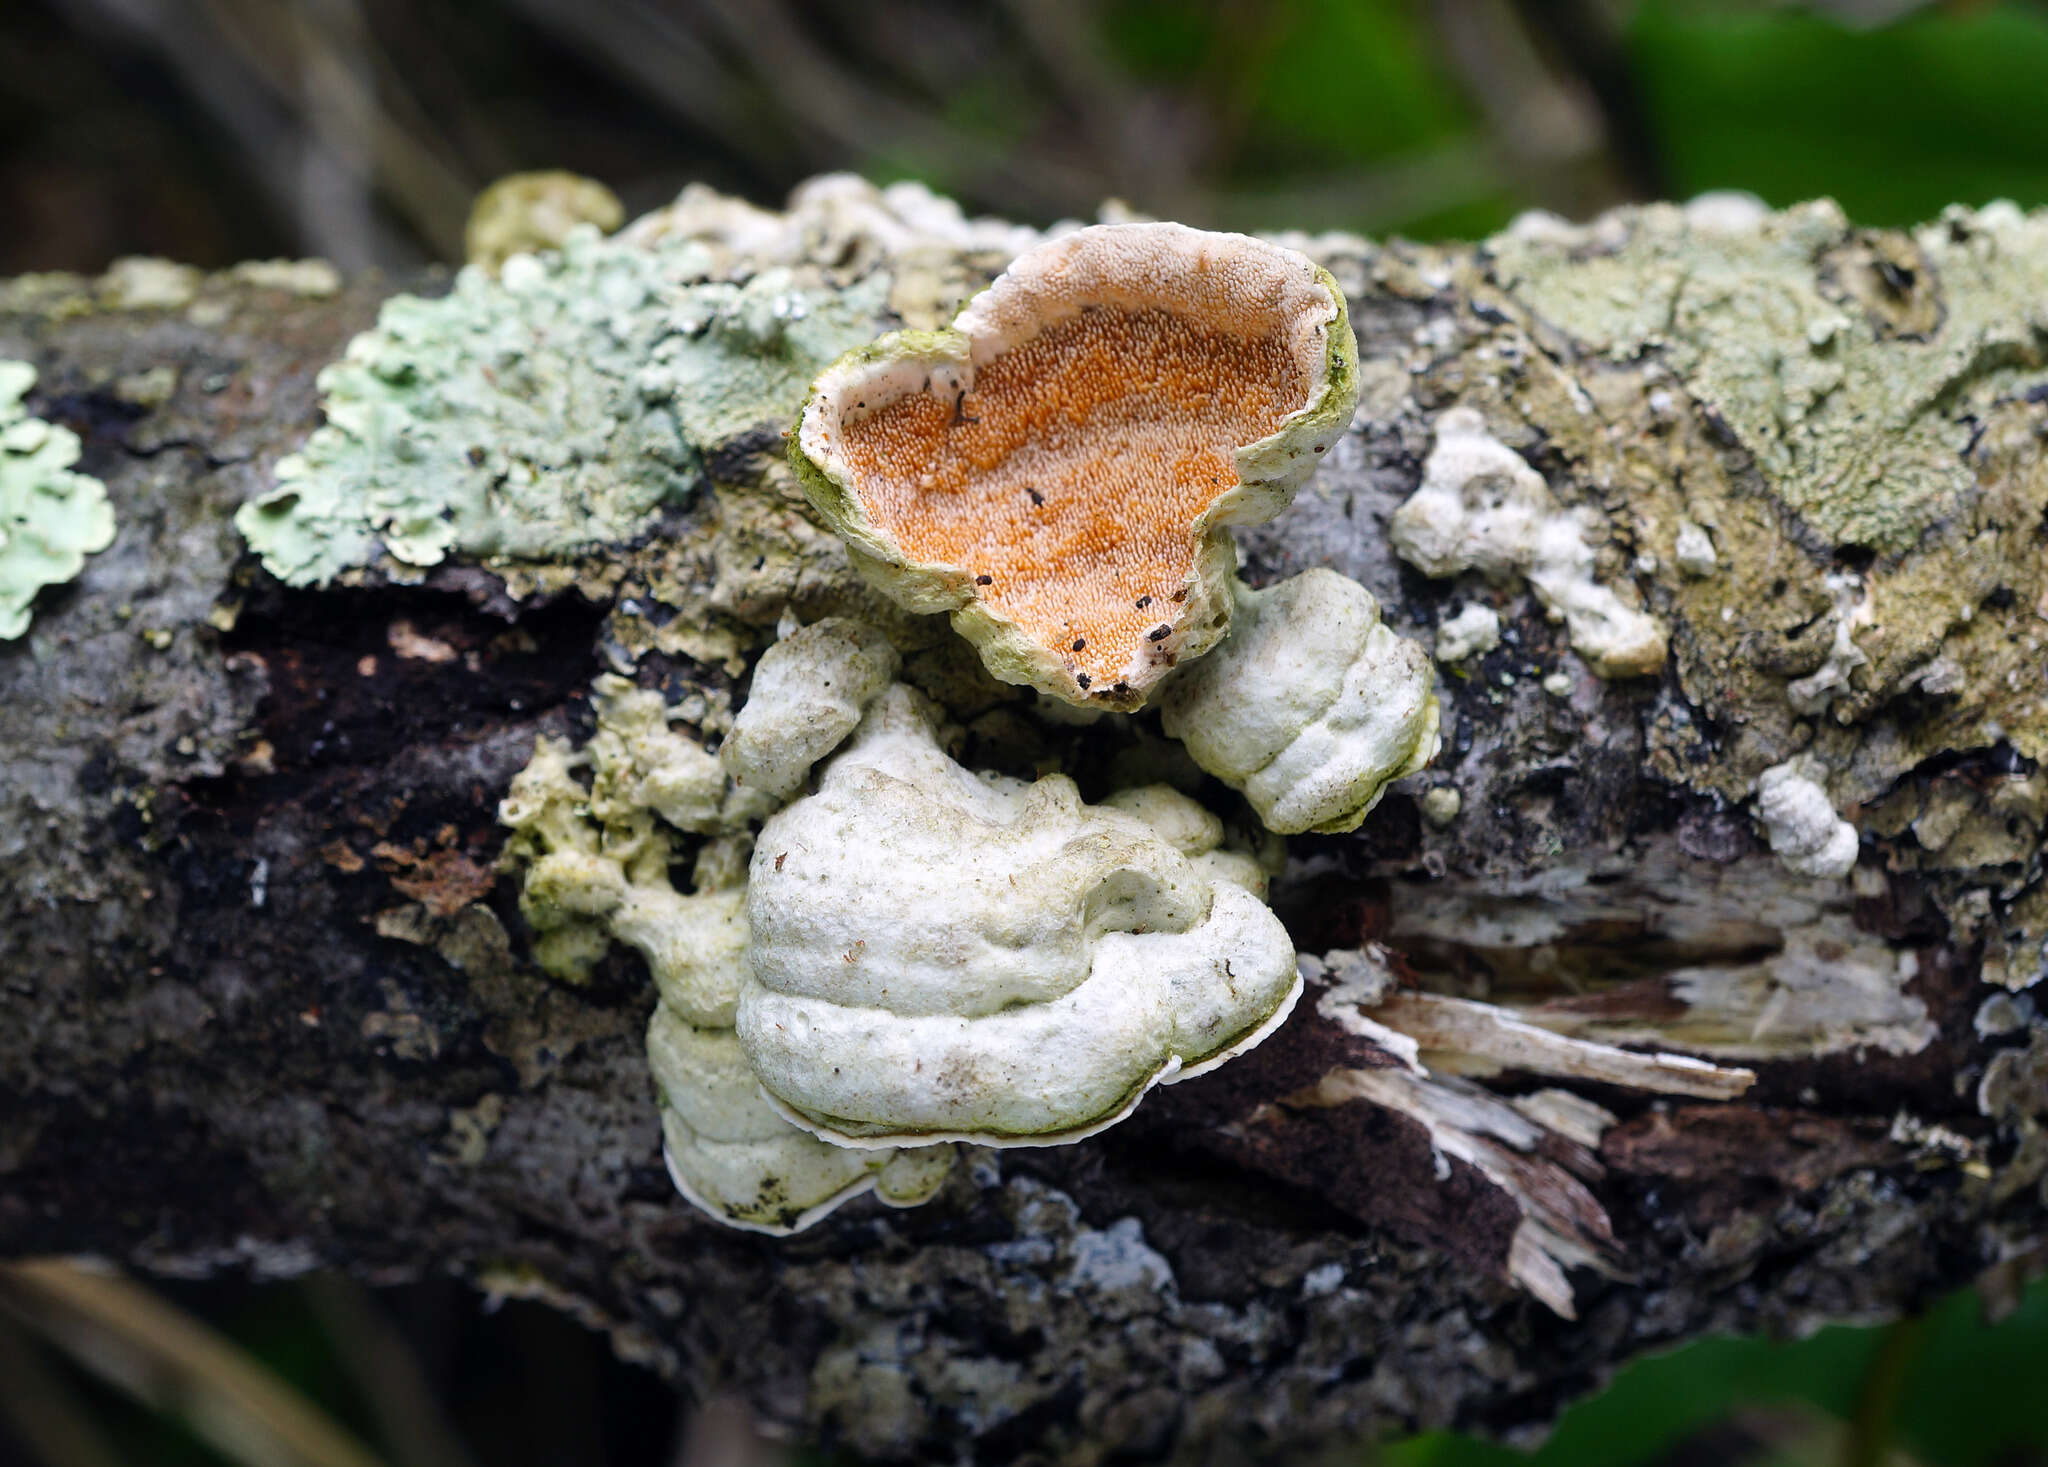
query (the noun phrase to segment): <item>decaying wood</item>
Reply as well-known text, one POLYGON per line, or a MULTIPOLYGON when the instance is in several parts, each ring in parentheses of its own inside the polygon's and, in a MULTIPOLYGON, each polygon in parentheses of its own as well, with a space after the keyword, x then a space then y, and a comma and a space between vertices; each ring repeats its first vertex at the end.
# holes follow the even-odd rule
MULTIPOLYGON (((1498 610, 1502 643, 1443 672, 1446 750, 1350 836, 1298 838, 1272 899, 1306 955, 1311 998, 1264 1049, 1149 1100, 1125 1126, 1064 1149, 971 1152, 933 1203, 898 1213, 862 1200, 793 1240, 724 1231, 676 1199, 665 1176, 640 1036, 653 1000, 639 961, 618 948, 581 987, 534 967, 495 808, 540 733, 584 737, 589 685, 605 667, 729 705, 785 606, 817 615, 844 586, 844 568, 752 584, 734 525, 761 510, 816 556, 766 424, 707 448, 705 486, 631 547, 585 555, 553 582, 454 560, 410 584, 376 566, 326 589, 285 588, 251 558, 229 519, 320 420, 313 374, 370 322, 394 282, 137 273, 0 282, 0 354, 40 368, 35 411, 80 432, 122 531, 0 659, 0 1253, 90 1253, 181 1277, 341 1268, 372 1281, 450 1270, 491 1291, 551 1298, 694 1389, 743 1393, 768 1423, 890 1457, 1098 1461, 1113 1453, 1191 1461, 1440 1424, 1526 1435, 1627 1357, 1705 1332, 1875 1319, 2041 1252, 2048 1046, 2025 987, 2040 974, 2048 617, 2048 224, 1956 214, 1918 235, 1854 231, 1824 211, 1757 219, 1726 205, 1617 215, 1580 231, 1538 221, 1484 250, 1309 241, 1350 293, 1367 371, 1361 420, 1286 516, 1245 541, 1255 581, 1329 563, 1368 584, 1399 631, 1421 637, 1469 602, 1498 610), (1669 629, 1672 657, 1660 676, 1602 680, 1519 583, 1425 579, 1386 546, 1388 517, 1419 485, 1436 413, 1475 405, 1598 539, 1598 574, 1669 629), (1833 883, 1788 874, 1748 803, 1756 776, 1803 753, 1864 838, 1855 872, 1833 883), (1865 514, 1888 482, 1917 496, 1865 514)), ((1000 249, 745 245, 827 289, 893 271, 891 310, 909 320, 1000 269, 1000 249)), ((1060 733, 1087 776, 1138 731, 1060 733)), ((981 713, 1024 720, 1029 706, 983 689, 981 713)), ((955 668, 938 626, 925 659, 955 668)))

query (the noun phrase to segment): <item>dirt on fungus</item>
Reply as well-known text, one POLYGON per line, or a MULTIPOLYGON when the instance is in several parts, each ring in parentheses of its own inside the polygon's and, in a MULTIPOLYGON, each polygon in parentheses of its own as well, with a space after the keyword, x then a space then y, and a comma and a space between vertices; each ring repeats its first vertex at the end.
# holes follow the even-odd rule
POLYGON ((865 514, 916 563, 957 565, 976 575, 978 595, 1088 680, 1106 686, 1123 679, 1177 617, 1194 564, 1193 522, 1238 483, 1232 451, 1271 435, 1309 399, 1311 370, 1280 337, 1251 338, 1204 328, 1167 311, 1090 307, 978 368, 972 389, 952 401, 921 391, 844 425, 842 453, 860 483, 865 514))

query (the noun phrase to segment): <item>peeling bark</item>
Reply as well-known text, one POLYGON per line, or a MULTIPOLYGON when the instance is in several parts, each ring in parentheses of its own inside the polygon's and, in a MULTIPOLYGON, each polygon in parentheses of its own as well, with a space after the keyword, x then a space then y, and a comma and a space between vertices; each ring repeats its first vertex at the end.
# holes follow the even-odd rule
MULTIPOLYGON (((900 1214, 860 1200, 793 1240, 721 1230, 672 1195, 640 1038, 654 998, 639 960, 616 947, 579 986, 537 969, 494 812, 538 734, 586 736, 590 682, 604 669, 728 710, 785 605, 813 616, 860 600, 841 556, 796 510, 773 422, 702 445, 707 483, 638 540, 538 569, 452 559, 422 576, 375 564, 323 591, 285 588, 249 557, 229 520, 319 421, 314 379, 394 288, 244 271, 138 299, 115 279, 0 282, 0 355, 38 366, 37 414, 75 429, 118 510, 120 535, 0 653, 0 1253, 89 1252, 177 1276, 340 1268, 376 1281, 450 1270, 493 1292, 549 1297, 691 1388, 741 1392, 770 1424, 888 1457, 1093 1462, 1115 1453, 1185 1461, 1442 1425, 1525 1438, 1629 1356, 1716 1329, 1790 1330, 1894 1313, 2041 1249, 2048 1042, 2025 987, 2041 974, 2048 613, 2048 223, 1955 213, 1915 237, 1855 231, 1821 209, 1733 221, 1665 208, 1521 230, 1480 250, 1308 241, 1350 294, 1368 388, 1361 418, 1285 517, 1243 538, 1254 583, 1328 563, 1366 583, 1410 636, 1479 601, 1500 614, 1501 645, 1444 672, 1446 750, 1350 836, 1296 838, 1272 899, 1312 964, 1311 1000, 1256 1054, 1151 1098, 1126 1125, 1063 1150, 970 1151, 935 1201, 900 1214), (1597 573, 1670 628, 1672 659, 1659 676, 1602 680, 1519 584, 1426 579, 1388 548, 1386 522, 1420 483, 1436 414, 1470 405, 1597 538, 1597 573), (1863 846, 1844 882, 1788 874, 1747 802, 1759 773, 1808 756, 1863 846), (1421 1101, 1400 1038, 1405 1011, 1432 1088, 1421 1101)), ((901 250, 806 247, 786 262, 819 290, 889 275, 893 319, 917 320, 1000 269, 1000 248, 901 250)), ((898 625, 908 676, 969 717, 986 768, 1029 707, 984 679, 941 622, 898 625)), ((1085 788, 1131 745, 1072 729, 1051 735, 1085 788)))

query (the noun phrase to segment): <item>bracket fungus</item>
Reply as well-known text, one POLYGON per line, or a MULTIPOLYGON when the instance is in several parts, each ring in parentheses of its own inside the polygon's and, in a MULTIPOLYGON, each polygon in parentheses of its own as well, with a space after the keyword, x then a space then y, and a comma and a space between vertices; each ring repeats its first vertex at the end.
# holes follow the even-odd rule
POLYGON ((1837 813, 1820 781, 1825 772, 1812 758, 1802 756, 1764 770, 1755 781, 1756 810, 1773 850, 1786 869, 1798 875, 1826 879, 1845 878, 1856 866, 1861 839, 1855 826, 1837 813))
POLYGON ((931 712, 917 693, 899 683, 873 704, 851 743, 826 767, 816 793, 793 803, 763 826, 749 874, 749 961, 736 1019, 752 1070, 785 1117, 845 1147, 917 1146, 955 1139, 993 1145, 1044 1145, 1079 1139, 1123 1119, 1152 1085, 1205 1071, 1258 1043, 1285 1019, 1301 989, 1292 942, 1277 918, 1242 882, 1247 862, 1220 849, 1221 824, 1164 786, 1107 806, 1086 806, 1070 778, 1052 774, 1033 783, 964 769, 940 749, 931 712))
MULTIPOLYGON (((661 694, 607 673, 593 687, 597 729, 581 752, 543 735, 500 808, 509 858, 525 868, 520 908, 537 935, 535 954, 545 970, 566 981, 581 981, 615 940, 640 951, 659 995, 645 1040, 659 1099, 666 1166, 679 1194, 714 1218, 736 1228, 781 1235, 806 1228, 851 1197, 871 1190, 893 1206, 922 1202, 943 1182, 953 1162, 951 1149, 855 1152, 824 1143, 780 1118, 760 1091, 732 1028, 746 965, 749 936, 743 875, 749 842, 744 832, 764 796, 729 783, 720 761, 675 727, 661 694), (707 837, 696 854, 690 892, 677 891, 670 877, 686 834, 707 837)), ((858 715, 858 703, 877 694, 871 662, 893 668, 893 650, 859 623, 831 619, 791 633, 764 657, 750 722, 764 746, 786 746, 763 767, 794 788, 858 715), (838 734, 808 756, 791 746, 807 722, 846 715, 838 734), (844 709, 778 669, 809 672, 840 691, 844 709)))
POLYGON ((740 1230, 782 1235, 805 1230, 846 1201, 871 1190, 889 1206, 912 1206, 927 1200, 951 1172, 952 1149, 858 1150, 827 1144, 787 1123, 766 1100, 731 1029, 696 1027, 665 1004, 657 1006, 646 1036, 649 1063, 659 1089, 664 1158, 670 1179, 680 1195, 714 1218, 740 1230))
POLYGON ((1221 648, 1175 677, 1161 693, 1162 725, 1205 770, 1244 792, 1264 825, 1278 833, 1339 832, 1356 829, 1392 780, 1419 770, 1438 751, 1438 712, 1430 655, 1380 622, 1377 604, 1367 588, 1331 570, 1313 569, 1261 592, 1235 586, 1235 626, 1221 648))
POLYGON ((872 582, 914 611, 947 611, 996 676, 1083 705, 1132 710, 1178 661, 1205 653, 1226 631, 1236 554, 1226 527, 1275 517, 1349 423, 1358 397, 1356 347, 1343 294, 1328 273, 1297 252, 1248 237, 1149 222, 1095 226, 1056 238, 1022 255, 942 332, 897 332, 839 359, 819 377, 792 437, 791 458, 812 502, 872 582))
POLYGON ((900 662, 896 649, 874 628, 848 618, 828 617, 808 626, 793 628, 764 653, 753 672, 750 695, 720 750, 719 761, 736 786, 754 796, 780 801, 800 786, 814 764, 836 747, 859 723, 864 706, 891 684, 900 662))

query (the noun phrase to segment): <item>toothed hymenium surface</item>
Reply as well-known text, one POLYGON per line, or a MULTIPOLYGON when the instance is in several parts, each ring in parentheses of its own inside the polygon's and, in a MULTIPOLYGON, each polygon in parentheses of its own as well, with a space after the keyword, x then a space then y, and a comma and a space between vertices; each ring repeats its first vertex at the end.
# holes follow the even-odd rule
POLYGON ((913 610, 949 611, 995 675, 1079 704, 1135 709, 1177 661, 1203 653, 1225 633, 1235 552, 1226 527, 1272 519, 1348 424, 1357 401, 1356 348, 1342 291, 1306 256, 1262 241, 1164 223, 1084 228, 1025 253, 944 332, 900 332, 843 357, 819 378, 792 439, 792 457, 812 502, 876 583, 913 610))
POLYGON ((1063 774, 1030 782, 967 771, 943 753, 920 695, 898 684, 874 704, 850 745, 827 766, 818 791, 767 821, 755 849, 748 885, 749 956, 736 1024, 750 1064, 783 1113, 816 1134, 848 1146, 914 1145, 949 1139, 1035 1146, 1079 1138, 1122 1119, 1152 1085, 1203 1071, 1260 1041, 1284 1019, 1300 989, 1292 943, 1278 919, 1244 883, 1262 880, 1250 859, 1221 850, 1221 824, 1165 786, 1128 793, 1121 805, 1089 807, 1063 774))

